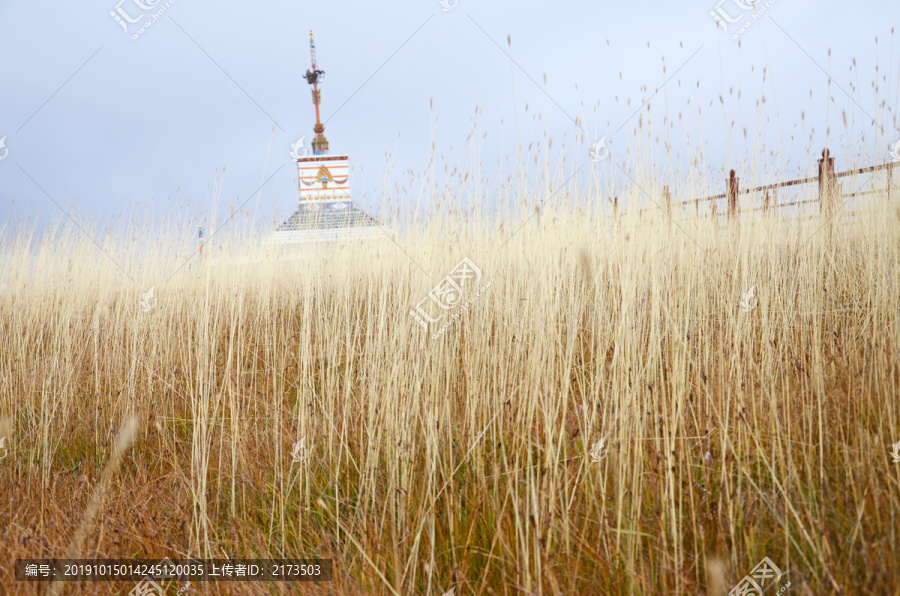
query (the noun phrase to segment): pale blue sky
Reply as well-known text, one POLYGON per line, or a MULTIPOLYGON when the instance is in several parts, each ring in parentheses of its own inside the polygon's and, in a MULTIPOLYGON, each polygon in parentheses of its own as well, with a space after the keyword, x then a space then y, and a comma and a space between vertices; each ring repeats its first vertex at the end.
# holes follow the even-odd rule
MULTIPOLYGON (((354 196, 363 207, 377 214, 387 164, 394 179, 425 171, 434 133, 439 171, 472 162, 466 140, 476 117, 483 176, 494 176, 501 153, 514 155, 517 137, 526 146, 546 133, 554 140, 553 153, 566 138, 567 165, 585 163, 584 176, 592 172, 586 142, 608 135, 611 158, 625 165, 627 152, 640 144, 653 165, 683 167, 703 149, 706 170, 714 175, 756 155, 761 171, 771 166, 807 176, 827 137, 841 169, 852 161, 889 162, 888 145, 897 139, 900 84, 900 48, 890 32, 900 19, 897 0, 855 2, 775 0, 737 43, 710 16, 716 1, 634 3, 590 1, 462 1, 446 12, 437 0, 410 2, 213 2, 177 0, 135 41, 109 15, 120 0, 0 2, 0 134, 9 153, 0 163, 0 225, 40 224, 62 215, 55 202, 81 219, 108 223, 144 207, 156 216, 179 207, 204 218, 209 207, 208 186, 224 166, 221 212, 245 202, 258 189, 271 139, 266 178, 284 166, 263 188, 257 212, 262 221, 290 214, 298 196, 288 150, 301 135, 311 139, 314 120, 309 88, 302 76, 309 65, 308 32, 315 29, 320 67, 327 73, 323 89, 323 117, 333 153, 349 153, 354 167, 354 196), (674 155, 667 163, 664 147, 633 138, 640 116, 628 118, 674 72, 679 71, 652 99, 654 137, 667 141, 660 119, 666 112, 677 122, 668 139, 674 155), (572 146, 577 126, 570 118, 579 118, 589 137, 572 146), (506 55, 508 34, 515 66, 506 55), (755 107, 764 91, 767 103, 755 107)), ((165 0, 146 12, 127 0, 120 6, 130 15, 159 11, 165 0)), ((733 0, 720 4, 729 16, 741 13, 733 0)))

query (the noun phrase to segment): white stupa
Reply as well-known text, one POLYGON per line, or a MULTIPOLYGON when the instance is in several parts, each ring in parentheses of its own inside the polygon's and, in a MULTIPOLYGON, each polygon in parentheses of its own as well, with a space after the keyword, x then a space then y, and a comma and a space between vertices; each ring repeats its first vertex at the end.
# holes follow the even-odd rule
POLYGON ((350 161, 348 155, 328 155, 328 142, 324 135, 324 127, 320 118, 320 93, 318 86, 324 77, 324 72, 316 68, 316 54, 312 30, 310 36, 312 67, 305 75, 308 83, 312 86, 312 94, 316 112, 315 137, 311 144, 312 155, 298 156, 296 149, 292 154, 298 166, 299 202, 297 211, 264 240, 265 244, 290 244, 347 240, 385 238, 385 232, 374 219, 360 209, 351 198, 350 173, 350 161))

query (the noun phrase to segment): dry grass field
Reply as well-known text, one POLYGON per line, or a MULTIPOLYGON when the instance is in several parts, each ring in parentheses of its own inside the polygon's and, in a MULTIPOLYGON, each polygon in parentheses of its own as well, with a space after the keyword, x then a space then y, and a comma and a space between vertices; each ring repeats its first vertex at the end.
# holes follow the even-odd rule
POLYGON ((842 217, 791 222, 746 217, 738 228, 705 220, 623 217, 616 225, 549 202, 503 224, 446 221, 363 245, 308 248, 303 259, 279 261, 209 241, 203 261, 180 249, 164 235, 104 236, 69 224, 49 231, 41 241, 7 228, 0 237, 0 423, 7 456, 0 460, 0 593, 127 594, 135 583, 28 584, 14 581, 15 558, 330 558, 333 581, 301 584, 195 583, 196 594, 726 594, 766 556, 784 575, 767 594, 832 594, 900 594, 900 464, 891 462, 890 447, 900 439, 900 212, 895 197, 872 196, 851 226, 842 217), (409 313, 466 257, 481 271, 462 288, 468 305, 441 334, 423 330, 409 313), (140 305, 149 287, 154 287, 152 310, 140 305))

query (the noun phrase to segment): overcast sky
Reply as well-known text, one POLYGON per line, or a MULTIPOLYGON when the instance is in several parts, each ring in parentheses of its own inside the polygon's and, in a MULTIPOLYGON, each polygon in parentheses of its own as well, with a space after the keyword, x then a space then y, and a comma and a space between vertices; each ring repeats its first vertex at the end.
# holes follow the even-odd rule
POLYGON ((217 2, 186 0, 84 0, 80 2, 4 0, 0 3, 0 137, 6 137, 0 163, 0 226, 39 225, 65 214, 104 225, 148 211, 156 217, 180 211, 204 219, 211 208, 210 188, 219 170, 223 211, 242 205, 263 221, 287 217, 297 202, 296 174, 287 152, 302 135, 311 141, 314 116, 309 87, 302 75, 309 66, 308 30, 315 30, 319 67, 326 72, 321 105, 332 152, 351 155, 355 200, 376 214, 389 180, 404 180, 405 171, 424 172, 434 139, 439 171, 482 161, 482 176, 499 176, 498 160, 515 156, 515 143, 538 143, 545 133, 566 156, 568 171, 584 163, 583 176, 592 171, 588 144, 606 136, 610 162, 637 168, 626 156, 640 146, 654 168, 666 162, 681 169, 703 152, 703 168, 715 179, 737 162, 811 176, 814 156, 828 143, 842 168, 852 161, 884 163, 898 134, 897 106, 900 95, 900 48, 891 30, 900 20, 897 0, 851 2, 764 0, 744 11, 737 0, 720 2, 719 9, 732 20, 727 31, 713 20, 717 2, 497 1, 448 0, 449 11, 438 0, 363 2, 312 1, 217 2), (117 11, 139 21, 124 28, 109 13, 117 11), (475 124, 479 146, 466 141, 475 124), (674 125, 668 131, 661 120, 667 114, 674 125), (649 140, 634 131, 642 124, 649 140))

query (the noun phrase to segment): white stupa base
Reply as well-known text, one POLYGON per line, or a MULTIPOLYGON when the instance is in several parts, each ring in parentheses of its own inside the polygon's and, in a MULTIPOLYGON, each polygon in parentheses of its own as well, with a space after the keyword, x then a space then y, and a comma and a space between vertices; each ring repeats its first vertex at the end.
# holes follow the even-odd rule
POLYGON ((263 238, 263 245, 284 245, 325 242, 364 240, 370 240, 388 237, 385 231, 376 226, 362 226, 350 228, 326 229, 294 230, 290 231, 277 231, 263 238))

